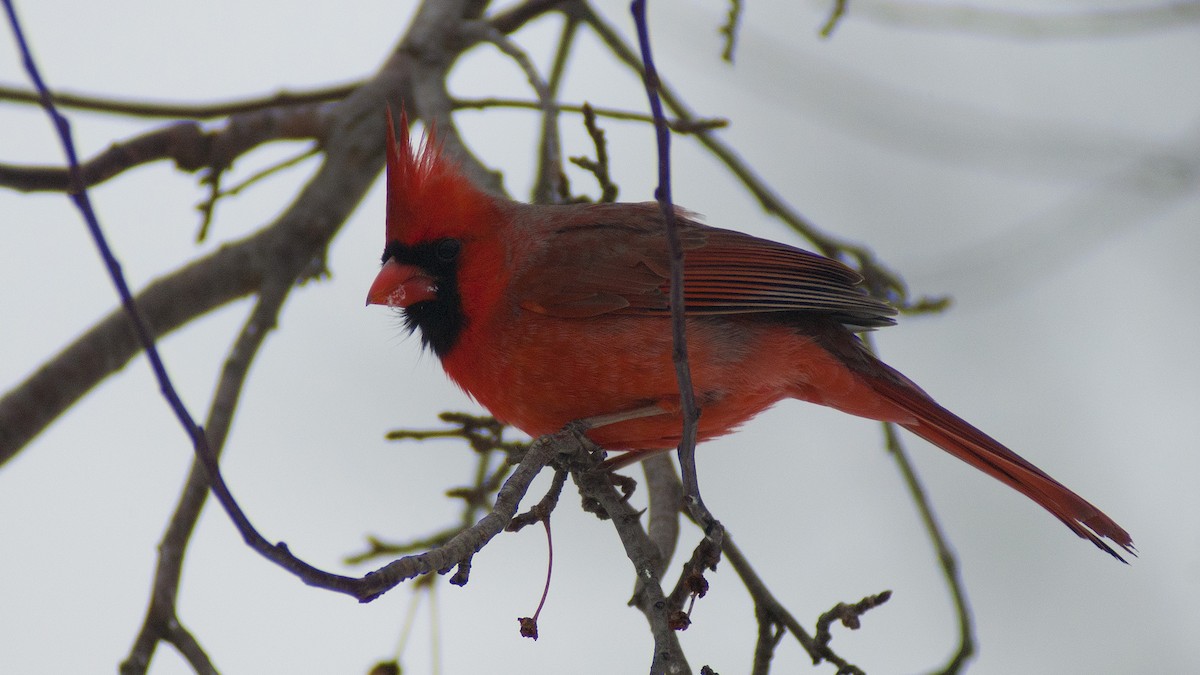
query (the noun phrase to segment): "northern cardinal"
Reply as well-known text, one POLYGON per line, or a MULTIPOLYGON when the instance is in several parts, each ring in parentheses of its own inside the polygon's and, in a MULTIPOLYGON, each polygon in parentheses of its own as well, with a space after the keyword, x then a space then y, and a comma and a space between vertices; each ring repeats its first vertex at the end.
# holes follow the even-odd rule
MULTIPOLYGON (((676 447, 681 437, 678 387, 673 363, 669 305, 669 266, 664 222, 657 203, 530 205, 490 195, 473 186, 429 134, 421 148, 412 146, 405 116, 397 139, 388 113, 386 244, 380 270, 366 302, 402 308, 406 323, 439 358, 449 377, 498 418, 535 437, 557 431, 574 420, 645 410, 659 413, 592 428, 587 435, 607 451, 628 451, 627 460, 676 447)), ((895 309, 860 290, 861 275, 837 261, 784 244, 701 224, 681 210, 677 220, 683 246, 686 329, 702 441, 725 434, 783 398, 801 399, 871 419, 894 422, 1033 499, 1080 536, 1121 560, 1103 537, 1134 554, 1130 535, 1100 510, 986 434, 939 405, 916 384, 869 353, 854 332, 894 324, 895 309)))

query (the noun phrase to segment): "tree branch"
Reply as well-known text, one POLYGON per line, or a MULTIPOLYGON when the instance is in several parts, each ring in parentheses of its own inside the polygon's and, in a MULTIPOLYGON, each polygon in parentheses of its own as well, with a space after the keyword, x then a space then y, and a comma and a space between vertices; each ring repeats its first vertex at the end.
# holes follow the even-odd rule
MULTIPOLYGON (((836 237, 819 229, 791 207, 731 148, 706 129, 696 128, 693 132, 699 142, 715 155, 759 202, 764 210, 787 224, 812 243, 822 254, 855 265, 866 278, 866 285, 875 296, 887 299, 899 306, 903 306, 907 295, 906 287, 899 277, 880 263, 868 249, 836 237)), ((582 3, 579 11, 581 18, 601 39, 620 60, 640 75, 643 67, 637 54, 613 28, 586 3, 582 3)), ((659 93, 663 101, 680 120, 687 125, 697 120, 696 116, 666 82, 660 82, 659 93)))
MULTIPOLYGON (((205 655, 203 665, 195 660, 205 653, 196 642, 186 649, 172 635, 179 624, 176 603, 186 549, 208 495, 208 476, 199 460, 194 460, 186 482, 158 550, 158 562, 152 587, 151 598, 143 624, 129 654, 119 669, 122 675, 139 675, 147 671, 159 640, 168 640, 188 656, 197 673, 215 672, 205 655)), ((275 327, 278 314, 291 288, 290 284, 276 284, 260 297, 229 352, 213 399, 205 426, 213 454, 220 457, 251 364, 270 331, 275 327)))
POLYGON ((1085 7, 1077 11, 1032 11, 928 2, 896 0, 855 0, 854 16, 885 24, 927 30, 949 31, 957 35, 973 34, 1027 40, 1076 39, 1082 37, 1122 36, 1174 28, 1200 22, 1200 2, 1162 2, 1156 5, 1102 8, 1085 7))
MULTIPOLYGON (((575 108, 557 103, 558 84, 580 20, 589 24, 621 59, 645 75, 654 115, 607 112, 655 122, 661 152, 659 196, 670 231, 673 218, 666 146, 670 143, 659 94, 678 116, 671 128, 696 134, 758 198, 765 208, 792 224, 829 256, 856 258, 876 293, 903 296, 904 287, 865 250, 820 233, 789 209, 731 150, 711 136, 712 122, 695 118, 657 77, 649 52, 648 31, 642 18, 644 65, 583 1, 530 0, 480 22, 486 1, 424 3, 408 33, 377 75, 363 83, 298 95, 282 93, 273 97, 225 104, 229 122, 219 131, 205 132, 196 123, 181 123, 148 132, 65 169, 0 166, 0 183, 21 190, 60 190, 74 195, 135 165, 168 158, 188 172, 207 167, 217 173, 260 143, 283 138, 319 138, 324 157, 317 173, 279 217, 254 235, 231 244, 156 281, 125 303, 147 319, 139 337, 125 312, 112 313, 0 400, 0 465, 101 380, 118 370, 143 348, 153 351, 152 341, 212 309, 253 293, 259 301, 231 350, 204 429, 186 419, 198 456, 164 537, 146 619, 121 672, 144 673, 160 639, 174 644, 198 672, 216 672, 197 640, 178 621, 175 604, 182 561, 211 477, 214 491, 253 548, 308 582, 367 601, 411 577, 459 568, 452 583, 466 583, 472 557, 510 522, 531 482, 548 461, 574 463, 573 476, 582 494, 600 504, 612 519, 639 581, 633 601, 647 618, 656 644, 651 672, 689 672, 673 626, 672 611, 691 590, 691 574, 715 563, 713 541, 718 542, 732 560, 737 549, 705 510, 698 519, 714 537, 699 546, 668 601, 660 582, 677 542, 680 485, 666 455, 645 461, 651 502, 647 527, 597 464, 581 436, 572 429, 538 440, 501 488, 490 511, 430 551, 400 558, 358 579, 323 572, 294 557, 283 543, 273 545, 251 528, 215 469, 247 370, 294 282, 320 274, 328 245, 383 166, 383 104, 403 101, 415 118, 438 122, 441 139, 479 184, 499 190, 499 179, 469 155, 453 124, 452 111, 471 105, 518 105, 542 110, 544 172, 558 159, 557 114, 575 108), (539 97, 537 102, 454 101, 445 89, 446 78, 458 55, 481 41, 492 42, 523 67, 539 97), (543 83, 526 55, 503 36, 553 8, 567 16, 550 80, 543 83)), ((753 594, 760 617, 759 649, 765 665, 786 627, 808 649, 814 642, 758 581, 753 594)), ((672 302, 685 422, 684 447, 694 450, 696 409, 686 379, 687 359, 683 330, 679 255, 672 257, 672 302)), ((959 608, 963 642, 952 667, 962 664, 972 650, 969 620, 953 557, 947 561, 935 520, 927 516, 959 608)), ((110 113, 158 115, 167 108, 110 101, 110 113)), ((693 460, 683 462, 693 503, 702 508, 693 460)), ((839 607, 822 621, 855 616, 862 610, 839 607)), ((74 100, 81 108, 104 111, 101 101, 74 100)), ((757 579, 738 551, 735 567, 757 579)), ((71 100, 43 91, 44 100, 71 100)))
MULTIPOLYGON (((112 97, 51 91, 50 99, 61 108, 110 113, 133 117, 203 120, 232 116, 267 109, 285 108, 298 105, 326 103, 342 99, 363 85, 361 81, 300 92, 281 91, 272 95, 249 99, 242 99, 211 103, 174 103, 127 100, 112 97)), ((0 101, 4 100, 21 103, 40 103, 40 97, 37 92, 19 88, 0 85, 0 101)))
POLYGON ((562 145, 558 122, 561 109, 557 104, 558 95, 568 58, 575 44, 579 22, 572 14, 566 13, 547 83, 547 98, 538 102, 542 119, 542 128, 539 143, 537 174, 531 196, 533 203, 560 203, 570 198, 562 165, 562 145))
POLYGON ((658 164, 658 186, 655 193, 666 228, 670 267, 669 299, 673 342, 672 360, 676 371, 682 418, 682 430, 678 453, 683 485, 684 502, 692 516, 703 528, 705 536, 695 550, 672 597, 671 608, 676 609, 681 603, 680 588, 686 588, 690 592, 705 568, 715 568, 724 532, 723 527, 703 503, 695 463, 695 451, 700 410, 697 406, 688 357, 685 316, 683 271, 684 255, 675 220, 675 208, 672 200, 669 144, 670 134, 663 113, 659 92, 661 85, 652 55, 644 0, 634 0, 631 7, 636 27, 643 68, 643 79, 655 123, 658 164))
POLYGON ((691 672, 670 619, 670 611, 660 583, 660 570, 664 567, 658 546, 650 538, 639 522, 639 514, 613 486, 607 471, 585 468, 581 470, 572 468, 572 476, 585 499, 593 499, 599 503, 611 520, 632 565, 640 588, 631 603, 641 611, 648 621, 654 641, 654 652, 650 669, 652 675, 665 673, 684 674, 691 672))
MULTIPOLYGON (((263 144, 278 140, 322 139, 327 121, 324 103, 284 108, 262 109, 231 116, 221 129, 208 132, 197 122, 177 122, 113 145, 79 165, 82 186, 93 187, 134 167, 165 159, 173 160, 178 169, 191 172, 207 168, 216 174, 231 166, 236 158, 263 144)), ((43 191, 69 191, 71 187, 70 169, 57 167, 30 167, 0 164, 0 185, 24 192, 43 191)))
POLYGON ((657 571, 660 578, 665 572, 674 554, 678 541, 680 529, 680 517, 683 506, 683 489, 668 453, 654 453, 641 462, 646 479, 646 488, 648 496, 648 511, 647 534, 659 551, 661 566, 657 571))
MULTIPOLYGON (((565 103, 557 100, 553 105, 558 112, 583 113, 585 107, 591 109, 596 116, 622 120, 635 121, 654 124, 654 117, 648 114, 612 108, 594 106, 589 103, 565 103)), ((540 110, 541 106, 537 101, 499 97, 488 97, 484 98, 453 98, 453 106, 456 110, 465 109, 486 109, 495 107, 540 110)), ((728 120, 721 118, 702 118, 688 119, 674 118, 668 120, 668 125, 673 132, 680 134, 691 134, 701 130, 709 130, 723 128, 729 125, 728 120)))
MULTIPOLYGON (((958 628, 958 647, 944 668, 938 672, 947 674, 958 673, 974 654, 975 648, 972 618, 965 587, 961 577, 957 557, 951 548, 917 474, 908 457, 894 423, 882 423, 887 449, 894 459, 933 545, 954 605, 958 628)), ((871 351, 875 352, 872 336, 866 333, 863 341, 871 351)))

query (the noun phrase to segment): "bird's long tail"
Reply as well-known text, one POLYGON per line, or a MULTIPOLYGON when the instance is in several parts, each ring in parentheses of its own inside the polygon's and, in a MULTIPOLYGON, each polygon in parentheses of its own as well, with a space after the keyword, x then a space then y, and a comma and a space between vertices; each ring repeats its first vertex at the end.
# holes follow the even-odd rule
POLYGON ((913 421, 900 424, 906 429, 1024 494, 1050 512, 1074 532, 1123 562, 1123 558, 1104 539, 1108 539, 1129 553, 1136 555, 1130 535, 1114 521, 1090 503, 994 439, 938 404, 927 394, 901 374, 864 352, 859 356, 867 356, 879 370, 873 373, 864 373, 862 368, 855 368, 878 394, 911 415, 913 421))

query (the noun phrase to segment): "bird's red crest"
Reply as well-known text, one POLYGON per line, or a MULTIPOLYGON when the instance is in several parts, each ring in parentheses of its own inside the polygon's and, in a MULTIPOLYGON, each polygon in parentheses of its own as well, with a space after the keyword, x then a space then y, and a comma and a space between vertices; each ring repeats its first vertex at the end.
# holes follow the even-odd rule
POLYGON ((459 236, 473 225, 481 222, 480 216, 491 204, 490 198, 476 188, 462 173, 453 161, 443 156, 436 135, 436 130, 432 125, 420 144, 414 145, 410 136, 407 114, 402 107, 398 138, 390 107, 387 111, 387 192, 386 241, 417 242, 439 236, 459 236))

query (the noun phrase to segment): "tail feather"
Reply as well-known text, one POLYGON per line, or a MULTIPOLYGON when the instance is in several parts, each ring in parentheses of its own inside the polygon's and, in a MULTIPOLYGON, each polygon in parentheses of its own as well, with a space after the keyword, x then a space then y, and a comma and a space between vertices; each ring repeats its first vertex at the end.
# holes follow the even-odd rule
POLYGON ((1075 533, 1121 561, 1126 562, 1103 538, 1110 540, 1131 555, 1137 555, 1130 535, 1114 521, 1093 505, 994 439, 944 408, 900 374, 881 362, 875 362, 888 372, 872 377, 868 376, 872 388, 882 396, 911 414, 915 421, 901 424, 906 429, 1024 494, 1050 512, 1075 533))

